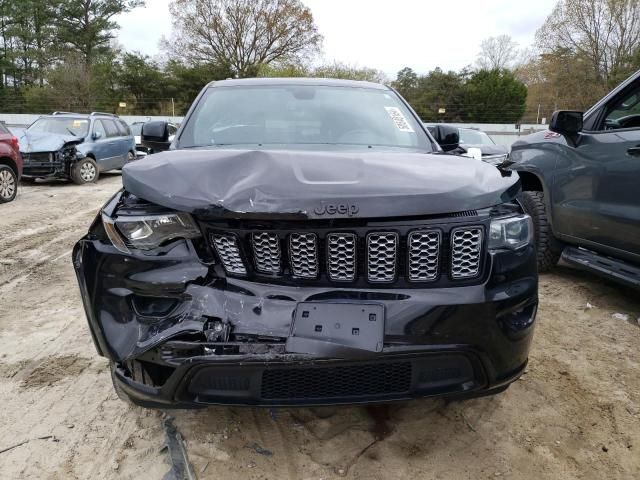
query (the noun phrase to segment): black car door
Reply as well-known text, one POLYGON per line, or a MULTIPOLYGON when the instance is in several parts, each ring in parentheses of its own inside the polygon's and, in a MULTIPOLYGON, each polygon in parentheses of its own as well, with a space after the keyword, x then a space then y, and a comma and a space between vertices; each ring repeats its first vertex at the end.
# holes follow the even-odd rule
POLYGON ((614 96, 596 112, 592 114, 597 116, 589 131, 582 132, 574 145, 568 147, 566 157, 560 160, 562 175, 557 177, 554 186, 554 197, 560 200, 559 212, 564 220, 557 225, 565 224, 563 233, 592 243, 615 255, 620 255, 637 260, 640 256, 640 79, 614 96))

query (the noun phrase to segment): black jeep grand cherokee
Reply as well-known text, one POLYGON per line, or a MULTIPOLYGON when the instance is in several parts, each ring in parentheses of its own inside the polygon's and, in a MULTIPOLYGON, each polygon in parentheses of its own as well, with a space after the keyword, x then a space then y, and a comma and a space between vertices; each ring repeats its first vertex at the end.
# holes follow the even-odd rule
POLYGON ((444 154, 403 99, 386 86, 362 82, 309 79, 251 79, 214 82, 201 91, 170 147, 165 123, 145 124, 144 141, 169 150, 123 168, 123 188, 104 207, 87 234, 74 248, 73 259, 90 327, 98 352, 109 358, 117 394, 143 406, 191 406, 215 404, 274 405, 308 405, 375 402, 439 395, 467 397, 503 391, 526 367, 537 306, 537 274, 530 219, 513 199, 520 190, 518 176, 472 159, 444 154))

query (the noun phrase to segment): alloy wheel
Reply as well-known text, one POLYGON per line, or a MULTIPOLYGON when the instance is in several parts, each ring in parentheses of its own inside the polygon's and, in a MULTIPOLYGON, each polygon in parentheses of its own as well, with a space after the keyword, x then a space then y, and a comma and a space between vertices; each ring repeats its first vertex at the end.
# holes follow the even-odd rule
POLYGON ((13 174, 9 170, 3 169, 5 170, 0 171, 0 196, 5 200, 9 200, 14 196, 16 189, 16 180, 13 174))

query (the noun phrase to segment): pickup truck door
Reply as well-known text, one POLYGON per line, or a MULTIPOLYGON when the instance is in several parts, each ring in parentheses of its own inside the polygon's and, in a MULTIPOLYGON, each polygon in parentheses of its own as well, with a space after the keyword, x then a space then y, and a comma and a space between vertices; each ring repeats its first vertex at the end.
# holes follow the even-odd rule
POLYGON ((575 145, 567 147, 567 157, 558 161, 558 174, 554 186, 554 215, 561 233, 603 247, 603 251, 632 258, 640 254, 640 80, 626 88, 604 105, 601 111, 593 113, 600 117, 592 130, 580 133, 575 145))

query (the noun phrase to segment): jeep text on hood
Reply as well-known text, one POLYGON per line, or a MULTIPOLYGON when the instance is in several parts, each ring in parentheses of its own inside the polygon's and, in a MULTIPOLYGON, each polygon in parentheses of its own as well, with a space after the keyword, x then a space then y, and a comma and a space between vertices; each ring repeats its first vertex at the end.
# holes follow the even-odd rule
MULTIPOLYGON (((117 394, 142 406, 191 406, 216 404, 283 405, 366 403, 430 396, 473 396, 501 392, 525 370, 537 309, 537 277, 530 219, 514 200, 520 185, 515 176, 471 159, 442 154, 411 109, 392 89, 364 82, 306 79, 256 79, 216 82, 205 88, 190 110, 170 149, 123 168, 123 188, 103 208, 86 235, 74 246, 73 259, 90 328, 98 352, 108 358, 117 394)), ((142 129, 155 146, 168 146, 166 125, 160 122, 142 129)))

